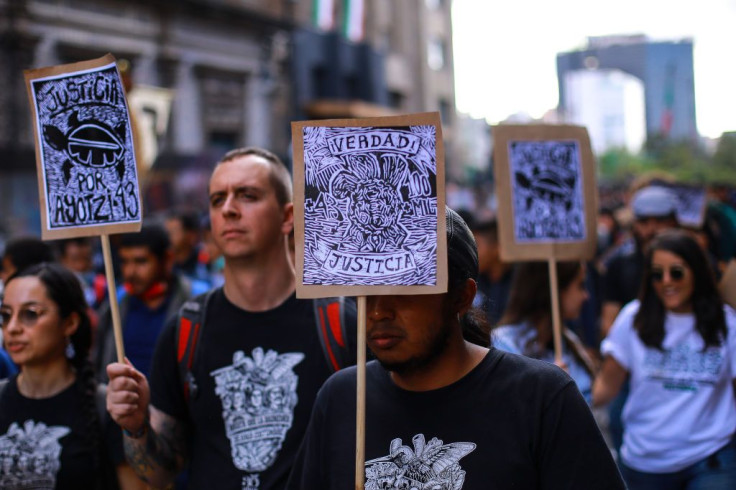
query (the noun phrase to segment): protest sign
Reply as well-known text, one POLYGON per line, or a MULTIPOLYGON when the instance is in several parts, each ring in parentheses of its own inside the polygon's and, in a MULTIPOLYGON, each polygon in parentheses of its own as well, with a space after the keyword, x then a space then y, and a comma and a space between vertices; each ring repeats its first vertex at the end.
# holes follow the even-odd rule
POLYGON ((123 362, 124 354, 121 325, 114 277, 109 234, 139 231, 141 227, 142 213, 132 128, 124 90, 114 57, 110 54, 98 59, 26 71, 24 73, 34 125, 37 171, 43 240, 98 235, 101 239, 118 362, 123 362))
POLYGON ((26 71, 25 77, 34 124, 37 170, 42 222, 42 235, 44 239, 53 239, 137 231, 141 225, 141 207, 132 132, 125 95, 115 61, 111 54, 95 60, 26 71))
POLYGON ((501 256, 504 261, 539 260, 554 258, 560 260, 590 259, 594 256, 597 238, 597 191, 595 179, 595 166, 587 131, 583 127, 546 125, 501 125, 493 127, 494 153, 493 165, 498 205, 499 238, 501 247, 501 256))
POLYGON ((356 444, 355 489, 362 490, 365 484, 365 431, 366 295, 443 293, 447 291, 447 268, 445 224, 444 155, 439 113, 356 119, 292 122, 292 136, 294 143, 294 196, 297 291, 298 297, 358 296, 356 399, 356 444))
POLYGON ((585 260, 594 258, 597 242, 597 193, 594 162, 587 130, 583 127, 563 125, 500 125, 493 127, 494 153, 493 165, 498 208, 500 254, 503 261, 547 260, 548 264, 553 325, 553 337, 556 361, 561 362, 561 323, 556 262, 560 260, 585 260))
POLYGON ((445 224, 444 163, 441 130, 438 114, 433 113, 379 118, 292 122, 294 148, 294 184, 297 280, 297 296, 302 297, 381 294, 424 294, 445 292, 447 285, 445 224))
POLYGON ((672 190, 677 198, 676 209, 678 224, 681 226, 694 229, 698 229, 702 228, 705 216, 707 204, 706 190, 702 187, 680 184, 669 184, 665 186, 672 190))

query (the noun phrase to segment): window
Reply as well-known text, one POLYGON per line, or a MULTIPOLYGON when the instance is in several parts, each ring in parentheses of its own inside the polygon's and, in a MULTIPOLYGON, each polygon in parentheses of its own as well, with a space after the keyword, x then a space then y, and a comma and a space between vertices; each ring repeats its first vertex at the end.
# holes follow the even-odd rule
POLYGON ((441 70, 445 65, 445 42, 440 38, 434 37, 429 40, 427 47, 427 62, 429 67, 434 70, 441 70))

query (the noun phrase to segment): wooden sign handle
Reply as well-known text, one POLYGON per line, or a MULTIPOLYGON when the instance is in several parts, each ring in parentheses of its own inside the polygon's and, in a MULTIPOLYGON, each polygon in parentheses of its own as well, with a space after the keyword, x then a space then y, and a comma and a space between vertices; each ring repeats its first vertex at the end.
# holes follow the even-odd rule
POLYGON ((105 267, 105 273, 107 282, 108 296, 111 312, 116 349, 118 362, 123 363, 125 358, 123 341, 116 287, 109 235, 104 234, 100 236, 101 240, 105 267))
POLYGON ((356 447, 355 470, 355 490, 364 490, 365 482, 365 409, 366 383, 366 330, 367 308, 366 296, 357 296, 357 378, 356 401, 356 447))
POLYGON ((548 260, 550 295, 552 308, 552 313, 553 339, 555 355, 555 361, 558 365, 562 362, 561 317, 559 299, 558 282, 557 275, 556 260, 553 258, 548 259, 548 260))

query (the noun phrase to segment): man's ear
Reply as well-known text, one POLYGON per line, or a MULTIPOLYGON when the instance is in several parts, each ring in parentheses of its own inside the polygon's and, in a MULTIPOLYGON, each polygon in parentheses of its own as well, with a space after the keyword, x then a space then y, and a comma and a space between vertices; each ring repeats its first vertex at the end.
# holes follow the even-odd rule
POLYGON ((283 210, 282 233, 285 235, 289 235, 292 231, 294 227, 294 207, 293 203, 288 203, 284 205, 283 210))
POLYGON ((471 307, 477 291, 477 285, 474 279, 468 278, 464 284, 457 297, 457 303, 458 312, 462 317, 471 307))

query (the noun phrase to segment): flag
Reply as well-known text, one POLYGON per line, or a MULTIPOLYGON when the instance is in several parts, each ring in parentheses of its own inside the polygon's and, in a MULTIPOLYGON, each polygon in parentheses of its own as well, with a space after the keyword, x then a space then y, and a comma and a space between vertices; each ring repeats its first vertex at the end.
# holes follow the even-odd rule
POLYGON ((364 36, 365 6, 365 0, 344 0, 344 34, 347 39, 354 42, 359 42, 363 40, 364 36))

